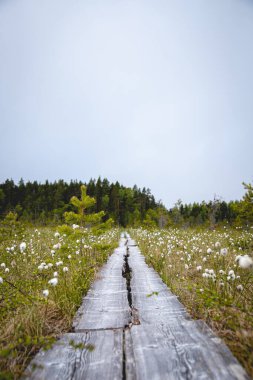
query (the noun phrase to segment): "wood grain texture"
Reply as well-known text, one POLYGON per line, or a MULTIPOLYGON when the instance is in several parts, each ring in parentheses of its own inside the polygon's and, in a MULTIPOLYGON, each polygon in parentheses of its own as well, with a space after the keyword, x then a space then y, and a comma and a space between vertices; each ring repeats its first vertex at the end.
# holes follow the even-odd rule
POLYGON ((97 280, 93 284, 87 295, 84 298, 81 306, 78 311, 73 323, 75 331, 86 330, 91 330, 115 328, 122 328, 127 325, 128 325, 131 320, 131 315, 127 297, 126 280, 123 278, 122 273, 124 258, 126 252, 125 239, 121 238, 119 248, 116 249, 100 272, 97 280))
POLYGON ((167 287, 156 272, 146 264, 144 259, 134 241, 128 237, 128 251, 125 244, 127 240, 122 236, 119 245, 100 272, 99 276, 84 299, 75 319, 74 324, 74 333, 66 334, 47 352, 40 351, 27 369, 23 378, 35 380, 79 380, 83 379, 110 380, 114 379, 133 380, 237 380, 248 380, 249 378, 244 370, 221 339, 217 337, 203 321, 193 321, 183 306, 167 287), (122 269, 129 266, 131 275, 123 276, 122 269), (94 346, 94 350, 88 350, 89 345, 94 346))
POLYGON ((198 330, 197 325, 191 321, 187 321, 187 325, 174 327, 169 325, 146 325, 132 326, 131 331, 131 344, 128 351, 128 345, 126 348, 126 357, 130 362, 134 362, 135 374, 135 378, 130 371, 128 380, 132 379, 143 380, 149 379, 156 380, 162 380, 166 379, 177 380, 182 380, 189 379, 200 380, 215 379, 213 380, 249 379, 243 369, 227 348, 223 343, 211 340, 198 330))
POLYGON ((53 348, 47 351, 40 351, 32 361, 23 376, 23 379, 42 380, 76 380, 87 379, 91 380, 106 379, 121 379, 122 375, 122 364, 123 360, 122 347, 122 331, 118 330, 114 331, 110 330, 108 331, 92 331, 84 333, 72 333, 66 334, 55 344, 53 348), (92 351, 86 347, 95 347, 92 351))
POLYGON ((173 294, 163 282, 157 273, 147 265, 137 246, 129 246, 129 265, 132 269, 131 288, 133 306, 138 310, 139 318, 141 324, 156 323, 165 323, 170 319, 182 317, 183 318, 190 318, 182 304, 178 301, 177 297, 173 294))
POLYGON ((131 286, 133 307, 137 310, 141 325, 133 325, 126 340, 126 354, 127 362, 132 370, 130 370, 128 380, 136 379, 141 380, 147 379, 158 380, 166 379, 177 380, 189 379, 200 380, 204 379, 227 380, 231 379, 244 380, 249 379, 245 371, 234 357, 223 341, 214 334, 203 321, 193 321, 183 306, 167 287, 156 272, 146 264, 144 259, 134 241, 130 240, 128 263, 132 270, 131 286))

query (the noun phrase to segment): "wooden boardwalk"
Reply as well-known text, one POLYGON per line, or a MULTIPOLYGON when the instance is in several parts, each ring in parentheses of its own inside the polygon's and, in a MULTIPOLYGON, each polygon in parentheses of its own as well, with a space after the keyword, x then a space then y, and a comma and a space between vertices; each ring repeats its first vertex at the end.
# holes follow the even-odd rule
POLYGON ((134 241, 129 237, 122 236, 119 245, 101 271, 99 277, 93 285, 84 299, 75 319, 73 326, 74 332, 66 334, 48 351, 40 351, 33 360, 24 374, 23 379, 49 380, 92 379, 101 380, 158 380, 197 379, 237 380, 250 379, 224 343, 212 333, 205 323, 191 319, 180 302, 170 291, 153 269, 149 268, 134 241))

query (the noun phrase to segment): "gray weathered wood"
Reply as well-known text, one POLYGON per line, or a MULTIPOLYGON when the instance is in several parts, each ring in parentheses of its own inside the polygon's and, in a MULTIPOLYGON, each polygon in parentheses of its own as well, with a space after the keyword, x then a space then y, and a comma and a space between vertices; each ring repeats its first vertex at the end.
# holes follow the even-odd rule
POLYGON ((131 287, 132 293, 132 303, 139 317, 140 325, 133 325, 128 333, 126 351, 127 365, 135 369, 130 371, 128 380, 136 379, 140 380, 149 379, 156 380, 173 379, 213 379, 217 380, 224 379, 249 379, 245 371, 234 357, 222 340, 215 336, 205 323, 200 321, 193 321, 183 306, 167 287, 156 272, 147 265, 144 258, 133 240, 131 239, 128 252, 128 259, 129 265, 132 269, 131 287))
POLYGON ((166 323, 169 319, 182 317, 185 318, 190 318, 182 304, 178 300, 176 296, 171 293, 167 286, 163 282, 156 272, 146 264, 144 257, 140 253, 139 248, 133 245, 129 247, 129 257, 128 259, 129 265, 132 269, 131 287, 132 295, 132 301, 134 306, 138 311, 139 319, 141 323, 149 323, 151 324, 155 322, 166 323))
POLYGON ((118 330, 109 330, 105 331, 92 331, 84 333, 72 333, 66 334, 55 344, 53 348, 47 351, 40 351, 32 361, 23 376, 23 379, 40 380, 76 380, 87 379, 91 380, 106 379, 121 379, 122 375, 122 364, 123 360, 122 347, 122 331, 118 330), (93 345, 93 350, 90 349, 93 345))
POLYGON ((102 270, 86 296, 74 322, 74 333, 66 334, 47 352, 40 351, 26 370, 24 379, 52 380, 56 379, 63 380, 99 379, 108 380, 114 379, 139 380, 183 380, 187 379, 198 380, 245 380, 249 378, 244 370, 221 339, 216 336, 203 321, 193 321, 175 295, 173 295, 155 271, 147 265, 134 241, 128 237, 128 250, 125 245, 126 241, 122 235, 119 248, 115 250, 102 270), (126 274, 126 269, 129 265, 132 275, 126 274), (93 351, 89 350, 87 345, 95 346, 93 351))
POLYGON ((122 275, 122 270, 125 252, 126 252, 125 239, 122 238, 120 242, 120 247, 116 249, 100 272, 97 280, 93 284, 86 297, 84 297, 83 302, 77 314, 73 324, 75 331, 115 328, 122 328, 130 323, 131 317, 129 305, 127 298, 126 280, 122 275))
MULTIPOLYGON (((211 379, 219 380, 244 379, 248 379, 245 372, 231 353, 223 343, 210 340, 199 331, 194 322, 188 320, 188 326, 182 326, 182 329, 167 325, 146 325, 132 326, 131 331, 131 346, 128 354, 128 346, 126 353, 127 360, 134 361, 135 365, 135 375, 137 380, 144 380, 149 379, 160 380, 169 379, 173 380, 194 379, 198 380, 211 379)), ((130 372, 130 376, 128 380, 133 378, 130 372)))

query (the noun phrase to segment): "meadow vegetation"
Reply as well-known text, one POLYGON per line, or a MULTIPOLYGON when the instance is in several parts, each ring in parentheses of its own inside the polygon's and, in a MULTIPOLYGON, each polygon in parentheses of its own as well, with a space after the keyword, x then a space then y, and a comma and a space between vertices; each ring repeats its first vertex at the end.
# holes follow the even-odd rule
POLYGON ((84 211, 95 201, 87 195, 83 187, 81 200, 76 197, 70 200, 76 205, 76 211, 65 215, 67 221, 74 219, 82 224, 67 224, 56 227, 36 227, 18 222, 16 214, 9 213, 1 224, 0 250, 1 254, 0 267, 0 379, 6 379, 19 377, 31 358, 41 347, 45 349, 50 347, 58 335, 71 329, 73 316, 95 277, 98 270, 112 252, 117 245, 119 236, 117 229, 108 228, 108 224, 99 222, 102 215, 97 214, 86 216, 84 211))
MULTIPOLYGON (((40 348, 48 349, 57 337, 64 332, 71 330, 72 320, 99 269, 118 244, 120 227, 128 227, 128 231, 137 242, 149 265, 154 267, 168 286, 179 298, 194 318, 205 320, 227 344, 248 372, 253 377, 253 253, 253 185, 244 184, 246 192, 242 200, 228 203, 217 200, 207 203, 184 205, 179 200, 172 209, 168 210, 152 196, 149 189, 125 188, 118 183, 112 184, 100 178, 96 181, 92 180, 86 186, 76 182, 66 183, 62 181, 53 184, 23 183, 16 185, 10 180, 0 186, 0 379, 18 378, 30 360, 40 348)), ((152 294, 157 295, 155 288, 152 294)))
POLYGON ((130 230, 130 234, 137 242, 149 265, 153 266, 171 290, 185 306, 193 318, 205 320, 208 324, 227 344, 235 355, 251 376, 253 376, 253 273, 253 229, 244 230, 238 227, 234 229, 224 227, 216 230, 198 229, 185 229, 171 228, 167 230, 161 230, 155 229, 151 231, 139 228, 130 230))

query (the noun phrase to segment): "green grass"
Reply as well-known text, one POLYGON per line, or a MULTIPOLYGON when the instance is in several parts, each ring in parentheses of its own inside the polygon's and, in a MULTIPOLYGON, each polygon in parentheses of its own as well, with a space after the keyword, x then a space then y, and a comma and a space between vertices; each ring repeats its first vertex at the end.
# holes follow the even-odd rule
POLYGON ((252 258, 253 244, 253 231, 244 231, 240 229, 230 229, 226 228, 218 231, 189 229, 185 230, 176 229, 147 231, 143 229, 130 230, 130 234, 135 238, 142 252, 146 257, 147 263, 153 266, 174 294, 176 294, 192 316, 197 319, 205 320, 214 331, 224 340, 234 354, 253 378, 253 296, 253 267, 241 268, 236 261, 237 255, 248 255, 252 258), (223 248, 227 249, 227 255, 221 254, 223 248))
MULTIPOLYGON (((31 359, 41 347, 48 349, 59 335, 71 329, 73 317, 83 297, 87 292, 99 269, 118 244, 118 230, 110 230, 98 235, 84 229, 63 226, 58 228, 34 228, 11 222, 2 226, 0 237, 0 277, 4 280, 0 285, 0 379, 18 378, 31 359), (57 271, 58 283, 54 286, 47 283, 55 277, 57 271), (26 243, 26 247, 22 252, 19 247, 22 242, 26 243), (47 297, 42 294, 46 289, 49 293, 47 297)), ((148 263, 154 267, 170 288, 179 298, 194 318, 205 320, 227 344, 251 376, 253 376, 253 306, 252 302, 253 288, 253 268, 244 269, 239 267, 235 260, 237 255, 252 255, 253 245, 253 234, 249 231, 226 229, 217 231, 205 230, 183 230, 177 229, 148 231, 143 229, 130 230, 131 235, 137 242, 148 263), (221 248, 227 248, 228 252, 225 256, 220 254, 221 248), (235 278, 226 278, 233 269, 235 278), (208 268, 210 276, 202 277, 208 268), (218 241, 220 246, 214 247, 218 241), (211 252, 207 253, 209 247, 211 252)), ((149 297, 158 295, 155 290, 149 297)))
POLYGON ((112 230, 96 235, 84 229, 76 229, 66 226, 55 228, 36 228, 26 227, 18 223, 11 223, 1 227, 0 250, 0 293, 0 379, 7 379, 18 378, 30 360, 41 347, 48 349, 59 335, 70 330, 73 317, 83 297, 87 292, 99 269, 118 244, 118 230, 112 230), (55 286, 50 285, 49 281, 56 278, 58 282, 55 286), (25 243, 26 247, 23 251, 19 248, 21 243, 25 243))

